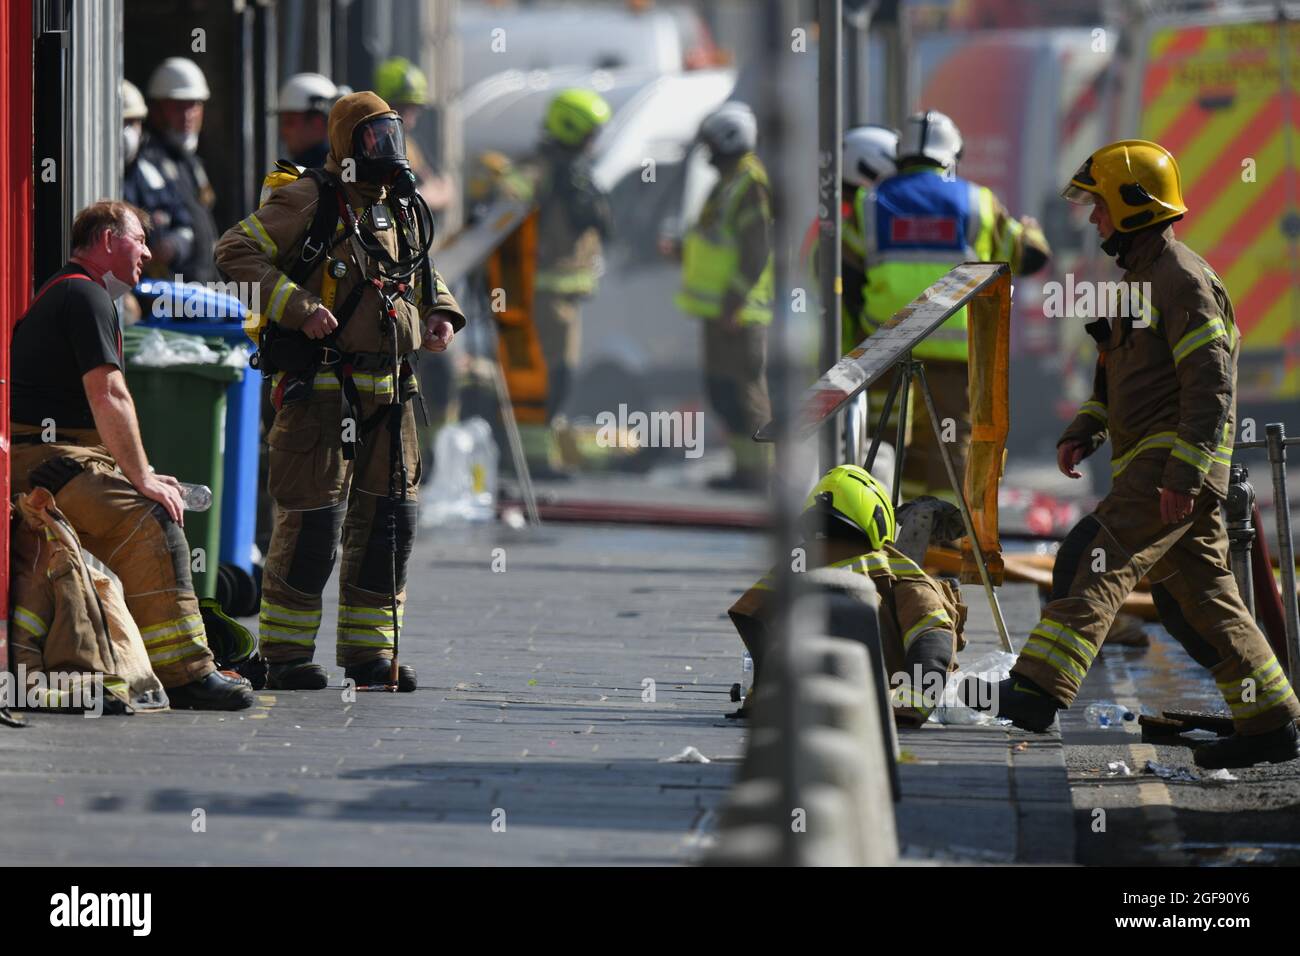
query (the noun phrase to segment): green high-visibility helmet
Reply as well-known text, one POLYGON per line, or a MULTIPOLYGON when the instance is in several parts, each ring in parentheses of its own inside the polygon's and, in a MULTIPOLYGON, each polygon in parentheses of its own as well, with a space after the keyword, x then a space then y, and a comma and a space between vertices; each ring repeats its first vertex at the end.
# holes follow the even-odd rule
POLYGON ((578 88, 563 90, 550 101, 544 120, 543 127, 548 136, 565 146, 576 147, 581 145, 601 126, 608 122, 612 114, 611 108, 605 99, 594 91, 578 88))
POLYGON ((401 105, 426 105, 428 97, 428 86, 426 78, 420 70, 406 58, 401 56, 388 59, 377 65, 374 76, 374 93, 394 107, 401 105))
POLYGON ((867 539, 874 550, 895 539, 897 528, 891 498, 885 487, 865 469, 854 465, 841 465, 829 470, 813 489, 805 504, 804 525, 837 537, 856 532, 867 539))

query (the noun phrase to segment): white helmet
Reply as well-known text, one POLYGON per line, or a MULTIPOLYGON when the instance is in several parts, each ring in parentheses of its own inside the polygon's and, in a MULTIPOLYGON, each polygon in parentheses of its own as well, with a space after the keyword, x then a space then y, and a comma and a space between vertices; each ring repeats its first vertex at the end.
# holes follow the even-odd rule
POLYGON ((899 137, 899 132, 880 125, 866 125, 849 130, 844 136, 842 166, 842 180, 857 187, 866 186, 894 174, 896 170, 896 153, 899 137))
POLYGON ((147 115, 147 108, 143 97, 139 89, 130 81, 122 79, 120 89, 122 104, 122 116, 124 121, 143 120, 147 115))
POLYGON ((338 89, 330 79, 318 73, 299 73, 290 77, 279 90, 276 113, 297 112, 319 112, 327 115, 339 95, 338 89))
POLYGON ((701 123, 698 135, 699 140, 709 146, 715 155, 734 156, 753 150, 757 142, 757 120, 750 106, 738 101, 729 101, 707 116, 701 123))
POLYGON ((189 59, 181 57, 172 57, 163 61, 152 73, 147 88, 148 98, 158 100, 183 100, 206 101, 210 98, 210 91, 202 71, 196 63, 189 59))
POLYGON ((908 118, 897 147, 897 154, 900 161, 924 157, 947 169, 953 168, 962 155, 963 141, 957 125, 946 115, 933 109, 913 114, 908 118))

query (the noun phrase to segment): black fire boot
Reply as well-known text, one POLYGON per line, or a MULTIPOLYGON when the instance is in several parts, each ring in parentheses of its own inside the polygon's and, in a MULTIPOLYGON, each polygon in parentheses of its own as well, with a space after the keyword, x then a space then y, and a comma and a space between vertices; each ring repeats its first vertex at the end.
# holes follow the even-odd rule
MULTIPOLYGON (((345 679, 353 679, 358 687, 391 685, 391 672, 392 662, 391 658, 379 658, 360 664, 345 667, 345 679)), ((397 691, 402 692, 413 692, 417 686, 416 671, 409 665, 399 664, 397 691)))
POLYGON ((1064 708, 1058 701, 1036 684, 1026 678, 1013 674, 995 687, 975 677, 969 677, 961 684, 960 695, 965 704, 973 709, 986 711, 995 708, 997 717, 1011 720, 1014 725, 1022 729, 1040 733, 1047 731, 1056 718, 1056 711, 1064 708))
POLYGON ((1300 758, 1300 742, 1295 723, 1289 720, 1283 727, 1258 735, 1244 735, 1237 733, 1221 740, 1204 745, 1194 752, 1194 761, 1197 766, 1208 769, 1247 767, 1262 763, 1281 763, 1300 758))
POLYGON ((307 659, 269 663, 266 685, 268 689, 283 690, 315 690, 324 689, 328 684, 327 674, 323 667, 307 659))
POLYGON ((256 698, 248 682, 231 680, 215 670, 205 677, 181 686, 165 689, 172 709, 213 710, 227 711, 245 709, 255 704, 256 698))

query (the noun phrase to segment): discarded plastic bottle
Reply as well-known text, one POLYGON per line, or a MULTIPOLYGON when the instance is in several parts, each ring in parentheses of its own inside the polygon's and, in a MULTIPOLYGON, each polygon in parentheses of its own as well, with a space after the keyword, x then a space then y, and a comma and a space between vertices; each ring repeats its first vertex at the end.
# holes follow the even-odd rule
POLYGON ((209 510, 212 504, 212 490, 205 485, 180 482, 181 493, 185 509, 189 511, 200 512, 209 510))
POLYGON ((1114 703, 1106 702, 1094 702, 1085 709, 1085 719, 1091 727, 1108 728, 1118 725, 1122 722, 1135 720, 1135 715, 1125 707, 1114 703))
POLYGON ((495 506, 497 494, 499 452, 493 438, 491 427, 483 418, 475 417, 464 424, 472 439, 468 460, 470 479, 470 490, 476 510, 472 520, 493 520, 495 516, 495 506))
POLYGON ((741 700, 748 696, 753 685, 754 669, 754 663, 752 657, 749 652, 746 650, 742 652, 741 700))

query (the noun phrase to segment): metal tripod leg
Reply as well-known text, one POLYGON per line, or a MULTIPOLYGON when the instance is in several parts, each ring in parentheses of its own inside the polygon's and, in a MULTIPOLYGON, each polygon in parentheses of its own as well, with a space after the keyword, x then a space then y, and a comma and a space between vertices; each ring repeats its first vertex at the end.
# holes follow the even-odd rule
POLYGON ((906 440, 911 382, 920 366, 912 361, 909 353, 908 357, 900 366, 900 400, 899 415, 896 435, 894 479, 892 493, 893 505, 896 510, 900 507, 902 500, 901 491, 903 471, 906 457, 906 440))
POLYGON ((540 521, 535 494, 518 427, 500 359, 501 349, 499 331, 493 322, 494 354, 492 364, 493 383, 515 471, 519 481, 528 522, 534 526, 540 526, 540 521))
MULTIPOLYGON (((881 415, 872 434, 870 449, 863 465, 864 469, 868 471, 872 470, 887 422, 905 375, 904 370, 900 367, 899 372, 890 388, 885 401, 881 415)), ((900 447, 895 449, 897 456, 901 456, 904 450, 900 447)))
MULTIPOLYGON (((948 450, 940 439, 938 443, 940 455, 955 495, 984 589, 986 593, 1003 649, 1010 653, 1014 653, 998 599, 991 583, 979 540, 976 535, 963 487, 957 476, 948 450)), ((942 432, 942 428, 922 364, 915 363, 913 371, 919 378, 919 388, 930 418, 936 441, 942 432)))

